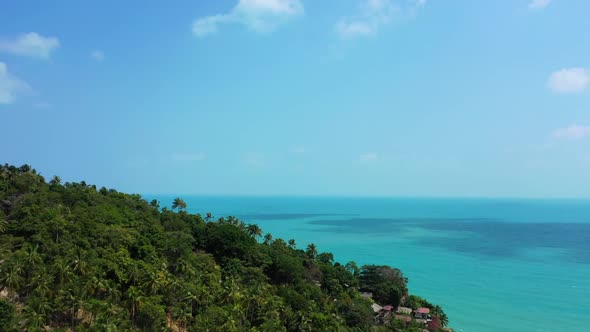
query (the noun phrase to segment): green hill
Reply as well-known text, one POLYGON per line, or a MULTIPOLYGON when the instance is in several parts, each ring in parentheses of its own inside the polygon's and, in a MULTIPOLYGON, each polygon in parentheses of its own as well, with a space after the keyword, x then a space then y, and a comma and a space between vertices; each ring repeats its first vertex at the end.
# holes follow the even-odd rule
POLYGON ((209 214, 204 216, 186 213, 186 204, 179 198, 172 203, 173 209, 161 208, 158 201, 147 202, 138 195, 123 194, 112 189, 97 188, 84 182, 62 184, 58 176, 48 181, 27 165, 19 167, 3 165, 0 171, 0 331, 169 331, 421 331, 425 326, 392 319, 376 320, 370 301, 361 297, 358 290, 371 291, 376 302, 397 306, 405 298, 408 306, 429 306, 436 322, 447 323, 441 308, 414 296, 407 297, 406 279, 398 269, 381 266, 358 266, 353 261, 344 265, 335 262, 331 253, 319 253, 314 244, 305 244, 300 250, 294 240, 274 239, 256 226, 231 217, 215 219, 209 214))

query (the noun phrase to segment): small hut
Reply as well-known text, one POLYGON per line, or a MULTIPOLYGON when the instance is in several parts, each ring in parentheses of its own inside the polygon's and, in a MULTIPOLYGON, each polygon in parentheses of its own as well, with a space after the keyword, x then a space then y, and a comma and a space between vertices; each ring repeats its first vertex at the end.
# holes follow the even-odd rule
POLYGON ((430 309, 428 308, 423 307, 415 310, 414 313, 415 318, 420 319, 430 319, 430 309))
POLYGON ((371 306, 374 312, 377 313, 381 312, 383 309, 383 307, 376 303, 373 303, 371 306))

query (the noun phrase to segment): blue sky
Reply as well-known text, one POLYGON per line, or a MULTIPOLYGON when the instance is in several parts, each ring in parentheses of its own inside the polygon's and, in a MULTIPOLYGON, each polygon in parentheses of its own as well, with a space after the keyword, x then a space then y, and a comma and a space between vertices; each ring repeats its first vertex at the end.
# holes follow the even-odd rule
POLYGON ((159 1, 18 1, 5 1, 0 12, 0 122, 3 142, 0 146, 0 161, 15 164, 29 163, 47 176, 58 174, 65 180, 81 180, 130 192, 149 193, 271 195, 584 197, 590 197, 590 36, 590 2, 583 0, 340 0, 336 1, 272 0, 177 1, 172 5, 159 1))

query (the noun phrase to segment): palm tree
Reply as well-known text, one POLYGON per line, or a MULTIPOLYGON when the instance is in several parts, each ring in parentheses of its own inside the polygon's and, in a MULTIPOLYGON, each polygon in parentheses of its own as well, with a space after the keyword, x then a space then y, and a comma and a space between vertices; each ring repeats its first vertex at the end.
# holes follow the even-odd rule
MULTIPOLYGON (((189 311, 188 313, 190 318, 191 318, 192 320, 195 303, 198 303, 200 299, 199 293, 197 292, 193 292, 189 290, 184 298, 185 301, 189 301, 190 303, 189 307, 189 311)), ((190 319, 189 321, 190 324, 190 319)))
POLYGON ((8 224, 8 222, 6 220, 2 219, 0 219, 0 234, 1 234, 6 231, 8 224))
POLYGON ((243 221, 239 220, 239 222, 238 226, 242 231, 246 230, 247 225, 243 221))
POLYGON ((162 289, 163 289, 166 284, 166 280, 167 276, 165 271, 157 271, 153 270, 146 273, 144 281, 142 285, 141 285, 143 290, 147 292, 150 295, 156 295, 162 289))
POLYGON ((32 245, 27 243, 22 250, 24 252, 23 259, 23 264, 25 268, 26 275, 26 279, 27 283, 30 280, 31 274, 38 266, 42 264, 43 261, 41 256, 38 252, 38 245, 32 245))
POLYGON ((246 231, 248 235, 256 239, 262 236, 262 230, 258 225, 254 224, 248 224, 246 227, 246 231))
POLYGON ((289 248, 294 249, 296 248, 296 243, 294 239, 290 239, 289 241, 288 239, 288 244, 289 248))
POLYGON ((310 259, 315 259, 315 256, 316 258, 318 251, 317 253, 317 248, 314 243, 310 243, 307 247, 306 253, 310 259))
POLYGON ((50 182, 50 185, 54 186, 62 184, 61 183, 61 178, 59 176, 55 175, 56 176, 53 176, 50 182))
POLYGON ((128 267, 127 275, 128 273, 128 280, 131 281, 134 286, 136 286, 138 282, 141 278, 143 271, 137 263, 135 263, 128 267))
POLYGON ((19 169, 20 172, 22 173, 26 173, 30 172, 32 168, 31 167, 31 166, 27 164, 23 164, 19 169))
POLYGON ((266 246, 267 245, 271 244, 273 239, 272 234, 268 233, 266 234, 265 234, 263 242, 266 246))
POLYGON ((64 311, 68 311, 71 319, 71 327, 75 332, 75 324, 78 311, 82 303, 84 298, 86 297, 81 288, 74 285, 72 287, 68 287, 61 289, 60 295, 57 299, 61 306, 64 311))
POLYGON ((30 299, 26 305, 23 310, 24 321, 21 322, 24 328, 28 331, 41 331, 46 324, 47 318, 51 315, 52 311, 50 304, 46 299, 42 298, 35 297, 30 299))
POLYGON ((112 282, 107 282, 105 286, 105 291, 106 297, 105 295, 105 300, 112 302, 114 301, 118 303, 120 300, 121 296, 121 292, 118 287, 116 283, 111 281, 112 282))
POLYGON ((137 287, 133 286, 130 286, 126 294, 127 297, 129 301, 128 303, 130 307, 132 321, 132 325, 135 326, 135 317, 138 309, 142 306, 144 298, 144 297, 141 291, 137 287))
POLYGON ((211 212, 207 212, 206 214, 205 221, 208 222, 213 218, 212 214, 211 212))
POLYGON ((88 273, 90 268, 88 264, 83 257, 81 252, 79 250, 75 258, 70 264, 72 271, 76 272, 79 276, 83 276, 88 273))
POLYGON ((187 324, 193 319, 192 314, 188 304, 184 303, 180 303, 180 306, 176 306, 170 309, 173 317, 178 323, 178 332, 183 332, 187 330, 187 324))
POLYGON ((92 326, 94 325, 96 318, 103 309, 105 305, 105 303, 99 300, 95 299, 90 299, 90 300, 86 302, 83 308, 84 310, 90 314, 89 325, 92 326))
POLYGON ((345 266, 346 270, 352 274, 355 278, 358 278, 359 276, 360 271, 358 265, 353 261, 349 261, 345 266))
POLYGON ((52 266, 54 275, 56 275, 58 279, 60 287, 61 288, 62 288, 65 280, 69 279, 70 275, 72 274, 70 266, 66 263, 66 261, 61 258, 57 258, 52 266))
POLYGON ((44 296, 50 296, 53 291, 53 287, 54 283, 53 277, 51 275, 47 275, 40 273, 35 276, 30 279, 32 279, 29 285, 26 286, 33 290, 33 293, 37 295, 44 296))
POLYGON ((287 243, 281 238, 279 238, 277 239, 272 242, 274 244, 272 245, 277 245, 279 247, 287 247, 287 243))
POLYGON ((58 215, 46 223, 48 231, 54 236, 55 243, 59 243, 60 234, 64 234, 63 233, 67 225, 67 221, 62 216, 58 215))
POLYGON ((187 207, 185 201, 178 197, 173 200, 172 209, 177 209, 180 211, 184 211, 187 207))
POLYGON ((100 312, 97 315, 97 320, 103 321, 105 325, 110 325, 111 323, 111 319, 118 316, 123 312, 122 308, 114 304, 110 301, 107 301, 105 305, 101 308, 100 312))
POLYGON ((160 204, 158 200, 156 199, 152 199, 154 200, 151 200, 149 204, 150 204, 150 206, 156 209, 159 209, 160 204))
POLYGON ((11 294, 16 295, 19 291, 24 283, 24 279, 21 274, 22 274, 22 268, 20 262, 14 263, 14 262, 5 269, 1 271, 0 280, 0 290, 6 289, 11 294))

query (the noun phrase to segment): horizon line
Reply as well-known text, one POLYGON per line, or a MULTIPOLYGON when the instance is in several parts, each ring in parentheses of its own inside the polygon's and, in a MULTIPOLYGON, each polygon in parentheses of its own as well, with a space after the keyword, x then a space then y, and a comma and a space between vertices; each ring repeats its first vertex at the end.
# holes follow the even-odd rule
POLYGON ((142 196, 160 196, 181 197, 192 196, 218 198, 226 197, 241 198, 329 198, 374 199, 453 199, 476 200, 557 200, 571 200, 590 201, 590 197, 570 197, 548 196, 458 196, 414 195, 360 195, 338 194, 214 194, 192 193, 176 194, 178 193, 137 193, 142 196))

